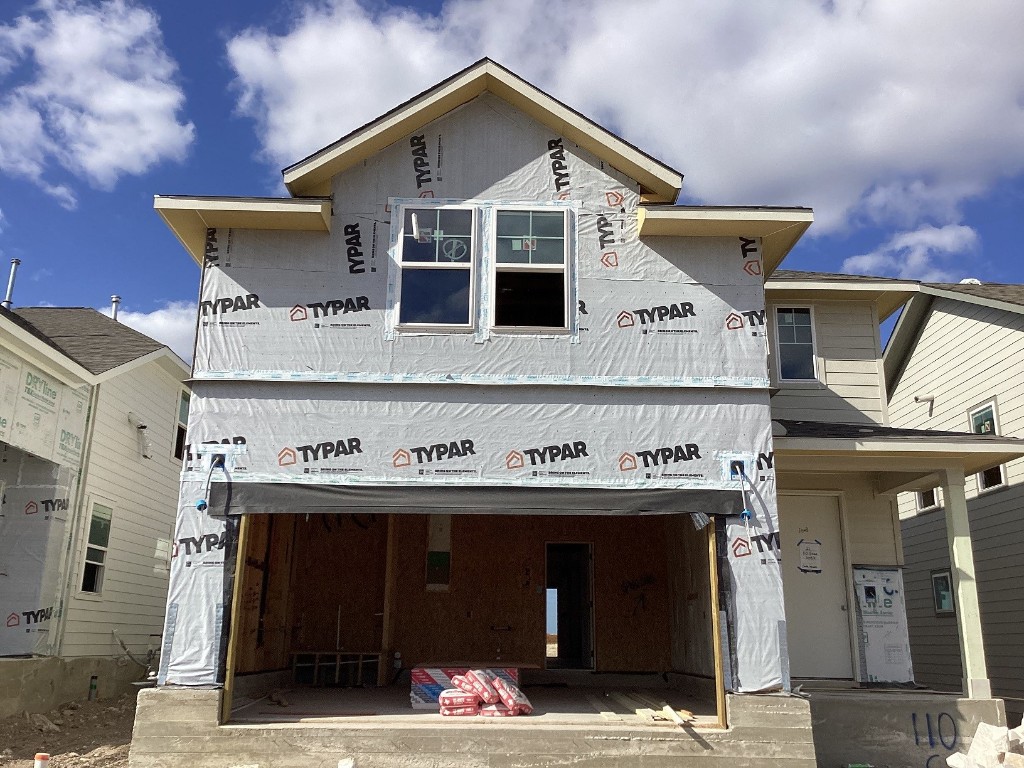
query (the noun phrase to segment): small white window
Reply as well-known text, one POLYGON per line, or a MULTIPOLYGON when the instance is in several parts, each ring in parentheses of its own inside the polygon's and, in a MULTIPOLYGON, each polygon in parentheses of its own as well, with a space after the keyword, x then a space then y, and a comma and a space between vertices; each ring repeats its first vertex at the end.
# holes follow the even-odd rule
POLYGON ((951 574, 949 570, 933 571, 931 575, 932 583, 933 602, 934 610, 936 615, 950 615, 954 613, 954 604, 951 574))
POLYGON ((187 441, 187 427, 189 411, 190 397, 188 391, 182 391, 179 398, 177 420, 175 433, 174 454, 175 459, 183 459, 185 454, 187 441))
POLYGON ((778 368, 780 380, 816 380, 816 373, 813 326, 811 308, 776 308, 776 335, 778 350, 778 368))
MULTIPOLYGON (((998 425, 994 401, 972 411, 969 414, 971 430, 976 434, 987 435, 998 435, 998 425)), ((978 491, 986 491, 1004 485, 1005 478, 1002 466, 996 466, 985 470, 977 475, 978 491)))
POLYGON ((472 208, 443 206, 439 207, 404 207, 398 254, 400 267, 398 323, 404 326, 443 326, 453 328, 472 328, 474 302, 473 291, 475 216, 472 208))
POLYGON ((496 328, 545 328, 564 329, 568 327, 567 289, 566 210, 536 209, 500 209, 496 211, 495 264, 492 316, 492 325, 496 328))
POLYGON ((919 511, 926 511, 935 509, 940 505, 939 496, 939 492, 937 488, 933 488, 928 490, 917 493, 917 507, 919 511))
POLYGON ((94 502, 90 519, 82 582, 80 591, 99 594, 102 590, 104 573, 106 564, 105 558, 108 550, 113 508, 94 502))

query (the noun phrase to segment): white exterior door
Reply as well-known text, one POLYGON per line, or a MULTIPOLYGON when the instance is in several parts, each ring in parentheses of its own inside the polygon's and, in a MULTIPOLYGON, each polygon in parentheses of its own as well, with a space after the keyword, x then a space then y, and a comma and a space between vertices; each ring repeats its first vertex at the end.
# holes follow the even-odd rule
POLYGON ((791 678, 812 678, 853 679, 848 597, 838 498, 834 496, 781 495, 779 501, 783 581, 791 678))

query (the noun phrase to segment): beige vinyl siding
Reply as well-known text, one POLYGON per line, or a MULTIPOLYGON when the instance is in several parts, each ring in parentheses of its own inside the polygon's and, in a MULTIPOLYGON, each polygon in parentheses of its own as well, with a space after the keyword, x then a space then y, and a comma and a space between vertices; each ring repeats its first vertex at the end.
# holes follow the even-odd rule
POLYGON ((122 655, 111 630, 116 631, 136 654, 144 656, 148 649, 157 647, 162 627, 168 580, 167 560, 175 517, 181 462, 172 457, 181 383, 152 361, 100 384, 81 518, 79 522, 68 615, 62 651, 65 657, 122 655), (101 594, 80 593, 86 534, 93 501, 114 507, 101 594), (147 425, 151 459, 142 459, 136 430, 127 419, 130 411, 147 425))
POLYGON ((770 351, 770 375, 774 386, 780 390, 771 399, 772 418, 854 423, 885 423, 886 414, 881 375, 881 354, 875 310, 870 302, 835 302, 806 304, 780 302, 768 304, 768 327, 770 351), (817 375, 817 382, 779 382, 776 364, 775 308, 811 306, 813 318, 817 375))
MULTIPOLYGON (((1024 438, 1024 315, 937 297, 890 402, 890 419, 893 426, 970 432, 969 411, 994 399, 1000 434, 1024 438), (935 396, 931 417, 928 403, 914 403, 914 395, 935 396)), ((1013 721, 1021 714, 1024 695, 1024 667, 1020 660, 1024 607, 1020 587, 1024 572, 1024 460, 1016 460, 1003 467, 1009 485, 979 494, 975 475, 965 479, 987 665, 994 695, 1005 698, 1007 711, 1013 721)), ((955 617, 935 617, 931 593, 931 571, 950 567, 943 509, 918 514, 913 493, 899 495, 907 568, 905 573, 909 602, 908 616, 915 673, 919 682, 958 691, 962 683, 955 617)))

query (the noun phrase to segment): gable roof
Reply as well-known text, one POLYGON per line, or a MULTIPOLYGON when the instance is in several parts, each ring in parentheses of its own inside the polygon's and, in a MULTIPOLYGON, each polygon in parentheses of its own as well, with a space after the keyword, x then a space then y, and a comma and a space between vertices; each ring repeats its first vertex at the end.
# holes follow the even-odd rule
POLYGON ((465 69, 282 171, 285 185, 294 197, 330 195, 329 184, 331 177, 357 164, 407 135, 487 91, 499 97, 639 182, 648 200, 671 203, 677 199, 682 183, 682 174, 647 154, 488 58, 483 58, 465 69))
POLYGON ((90 308, 36 307, 17 308, 13 313, 22 320, 22 328, 28 326, 33 334, 93 374, 98 375, 145 356, 166 348, 164 345, 90 308))
POLYGON ((905 307, 886 345, 883 355, 883 365, 888 397, 892 395, 906 367, 910 356, 925 325, 935 299, 940 298, 969 303, 1010 312, 1024 314, 1024 285, 1018 284, 986 283, 977 284, 965 283, 922 283, 918 294, 905 307))

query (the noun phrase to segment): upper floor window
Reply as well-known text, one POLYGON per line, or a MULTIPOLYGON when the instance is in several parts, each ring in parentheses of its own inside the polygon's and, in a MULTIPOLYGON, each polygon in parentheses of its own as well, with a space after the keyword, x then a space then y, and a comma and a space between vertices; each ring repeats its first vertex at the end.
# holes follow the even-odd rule
POLYGON ((918 511, 928 511, 937 508, 940 504, 938 488, 934 488, 917 493, 917 505, 918 511))
POLYGON ((190 396, 188 392, 183 390, 180 393, 178 404, 178 409, 175 433, 174 454, 174 459, 183 459, 185 454, 187 434, 187 425, 189 412, 190 396))
POLYGON ((778 371, 780 380, 816 380, 815 354, 812 310, 806 306, 802 308, 777 308, 775 313, 776 325, 776 335, 778 350, 778 371))
POLYGON ((484 204, 431 205, 418 202, 400 207, 401 223, 395 256, 399 267, 396 283, 397 325, 410 330, 470 330, 476 327, 478 314, 494 329, 567 329, 569 325, 569 270, 572 262, 568 236, 569 218, 566 207, 484 204), (490 264, 486 274, 477 275, 483 264, 490 264))
MULTIPOLYGON (((998 435, 998 425, 994 401, 969 412, 969 416, 971 429, 975 434, 998 435)), ((985 470, 977 475, 978 486, 979 492, 1001 486, 1005 483, 1004 475, 1002 466, 996 466, 985 470)))

